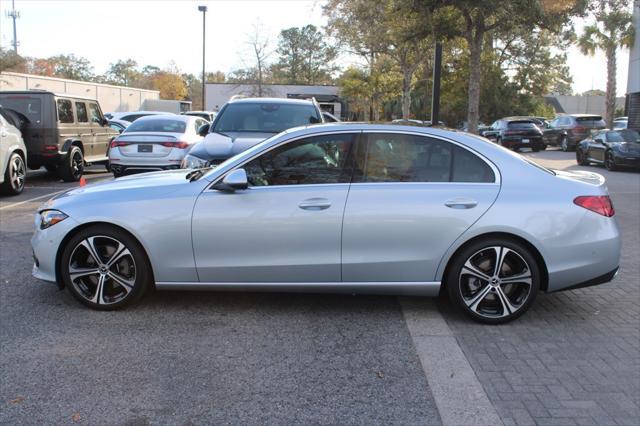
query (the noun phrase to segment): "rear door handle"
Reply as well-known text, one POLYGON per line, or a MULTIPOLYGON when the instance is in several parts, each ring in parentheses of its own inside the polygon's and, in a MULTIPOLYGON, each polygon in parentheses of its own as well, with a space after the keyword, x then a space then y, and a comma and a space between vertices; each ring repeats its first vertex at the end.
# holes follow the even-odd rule
POLYGON ((468 209, 476 207, 478 203, 476 200, 464 198, 456 198, 449 200, 445 201, 445 206, 456 209, 468 209))
POLYGON ((303 201, 299 203, 299 208, 306 210, 324 210, 330 207, 332 203, 328 199, 322 198, 311 198, 303 201))

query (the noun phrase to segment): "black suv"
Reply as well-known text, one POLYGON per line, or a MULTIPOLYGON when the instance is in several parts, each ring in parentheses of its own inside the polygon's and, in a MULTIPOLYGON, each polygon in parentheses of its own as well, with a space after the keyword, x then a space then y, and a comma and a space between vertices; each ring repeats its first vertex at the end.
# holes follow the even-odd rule
POLYGON ((65 181, 76 181, 80 179, 87 164, 100 162, 108 165, 108 148, 112 139, 118 135, 117 131, 111 128, 102 113, 98 101, 73 95, 57 94, 51 92, 35 90, 26 91, 0 91, 0 104, 14 116, 21 131, 28 153, 28 168, 35 169, 45 166, 49 172, 57 174, 65 181))
POLYGON ((492 125, 490 129, 483 132, 483 136, 503 146, 516 151, 522 148, 530 148, 534 151, 544 150, 546 146, 543 141, 543 134, 538 124, 537 120, 526 117, 507 117, 495 121, 492 125))

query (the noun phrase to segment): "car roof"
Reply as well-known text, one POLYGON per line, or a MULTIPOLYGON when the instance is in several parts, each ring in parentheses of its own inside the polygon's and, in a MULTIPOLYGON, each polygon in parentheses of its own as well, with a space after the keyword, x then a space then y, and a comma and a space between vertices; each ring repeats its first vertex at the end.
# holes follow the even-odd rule
POLYGON ((198 118, 193 116, 187 115, 180 115, 169 113, 162 114, 158 114, 148 115, 138 118, 135 122, 142 121, 148 121, 160 119, 169 119, 177 121, 181 121, 186 122, 194 120, 198 118))
POLYGON ((309 105, 309 104, 313 105, 313 102, 310 100, 302 99, 280 98, 265 98, 256 97, 252 98, 240 98, 230 99, 227 103, 271 103, 288 104, 309 105))
POLYGON ((39 95, 43 94, 48 95, 52 95, 56 97, 87 100, 97 102, 97 99, 95 98, 72 94, 62 93, 53 92, 45 90, 40 90, 37 89, 33 90, 26 90, 6 91, 4 90, 0 91, 0 95, 14 94, 29 95, 39 95))
POLYGON ((534 119, 538 119, 537 117, 529 116, 514 116, 510 117, 506 117, 499 120, 510 121, 524 121, 533 122, 534 119))
POLYGON ((574 118, 591 117, 599 117, 601 120, 602 116, 595 114, 566 114, 562 116, 576 117, 574 118))

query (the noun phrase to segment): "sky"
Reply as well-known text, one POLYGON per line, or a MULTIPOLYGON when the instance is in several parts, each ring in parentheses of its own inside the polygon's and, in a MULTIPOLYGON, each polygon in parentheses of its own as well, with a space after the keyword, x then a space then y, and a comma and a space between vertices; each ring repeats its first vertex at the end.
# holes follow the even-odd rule
MULTIPOLYGON (((110 64, 120 59, 133 58, 140 65, 154 65, 165 68, 173 61, 182 72, 200 74, 202 67, 202 13, 198 11, 198 5, 206 5, 208 9, 206 20, 206 70, 227 72, 246 66, 249 56, 247 41, 255 26, 259 24, 274 50, 281 29, 311 24, 321 27, 327 23, 322 14, 323 0, 269 0, 183 1, 119 0, 15 0, 15 6, 21 16, 17 21, 18 51, 21 55, 41 57, 72 53, 90 59, 96 74, 104 73, 110 64)), ((573 91, 580 93, 592 89, 606 89, 606 61, 601 51, 593 57, 584 56, 574 47, 568 51, 568 64, 574 80, 573 91)), ((12 21, 4 12, 11 9, 11 0, 0 0, 0 46, 10 49, 13 38, 12 21)), ((617 87, 618 97, 626 93, 629 51, 618 51, 617 87)), ((341 65, 348 64, 352 58, 342 57, 341 65)), ((576 29, 581 30, 584 21, 576 21, 576 29)))

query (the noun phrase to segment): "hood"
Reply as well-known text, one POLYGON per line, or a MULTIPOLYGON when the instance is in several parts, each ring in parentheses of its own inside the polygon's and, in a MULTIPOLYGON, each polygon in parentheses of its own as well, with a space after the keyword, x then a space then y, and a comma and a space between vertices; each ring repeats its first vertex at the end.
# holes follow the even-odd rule
POLYGON ((212 160, 217 159, 224 160, 244 151, 275 135, 276 133, 237 132, 236 132, 229 132, 224 135, 219 133, 210 133, 205 137, 203 141, 194 145, 189 152, 189 154, 206 160, 212 160))
POLYGON ((75 202, 88 203, 97 203, 107 200, 111 201, 118 198, 122 200, 133 199, 151 198, 178 190, 188 185, 195 185, 195 182, 190 182, 185 176, 193 170, 177 170, 153 172, 122 177, 115 180, 100 182, 78 187, 57 195, 41 206, 39 210, 50 208, 59 208, 63 210, 65 206, 75 202))

